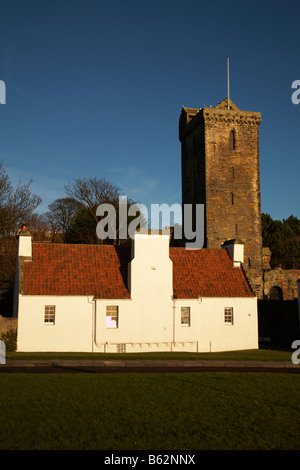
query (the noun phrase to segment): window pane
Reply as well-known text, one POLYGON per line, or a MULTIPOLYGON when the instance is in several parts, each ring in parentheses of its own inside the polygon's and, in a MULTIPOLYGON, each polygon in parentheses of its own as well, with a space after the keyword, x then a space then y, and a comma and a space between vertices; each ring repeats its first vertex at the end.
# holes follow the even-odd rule
POLYGON ((106 327, 113 328, 118 328, 118 306, 107 306, 106 309, 106 327))
POLYGON ((46 323, 50 323, 54 324, 55 322, 55 306, 51 305, 47 305, 49 306, 45 306, 44 321, 46 323))
POLYGON ((228 324, 233 324, 233 308, 231 307, 225 307, 224 312, 224 322, 228 324))
POLYGON ((190 307, 181 307, 181 325, 185 325, 190 326, 190 307))

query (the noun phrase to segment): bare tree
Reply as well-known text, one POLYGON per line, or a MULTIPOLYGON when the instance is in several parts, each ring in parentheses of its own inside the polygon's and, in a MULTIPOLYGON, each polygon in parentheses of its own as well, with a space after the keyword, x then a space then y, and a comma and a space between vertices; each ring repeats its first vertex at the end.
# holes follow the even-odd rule
POLYGON ((6 203, 7 197, 7 196, 11 191, 12 190, 8 175, 7 176, 6 170, 2 162, 0 162, 0 207, 1 207, 6 203))
MULTIPOLYGON (((96 214, 97 208, 100 204, 108 203, 116 207, 118 206, 118 200, 120 193, 120 188, 113 183, 109 182, 104 178, 90 177, 88 178, 80 178, 76 179, 71 183, 65 185, 66 194, 71 198, 75 199, 85 207, 86 207, 93 218, 95 222, 95 230, 99 219, 96 214)), ((102 241, 97 239, 97 243, 101 243, 102 241)))
POLYGON ((57 199, 52 203, 48 205, 49 211, 45 214, 45 218, 48 222, 52 229, 52 232, 60 233, 64 240, 67 231, 74 220, 79 210, 83 207, 82 203, 71 197, 57 199))
POLYGON ((42 200, 39 196, 31 193, 30 186, 32 181, 25 183, 19 182, 16 188, 13 188, 10 182, 5 168, 0 161, 0 236, 8 236, 13 234, 19 228, 22 223, 27 221, 33 212, 38 206, 42 200))
MULTIPOLYGON (((5 166, 0 161, 0 287, 8 292, 13 292, 16 265, 17 249, 17 239, 16 235, 22 224, 33 221, 33 211, 37 208, 41 201, 40 197, 31 193, 30 187, 31 181, 25 184, 20 181, 15 189, 9 179, 5 166)), ((3 308, 3 302, 0 307, 3 308)))
POLYGON ((27 227, 30 232, 32 236, 34 241, 49 241, 50 243, 52 236, 52 232, 51 227, 47 219, 44 214, 40 214, 34 213, 27 219, 26 223, 27 227))
POLYGON ((104 178, 99 179, 89 177, 91 178, 82 178, 74 179, 75 182, 65 185, 65 190, 67 195, 87 207, 91 213, 95 216, 95 220, 97 220, 96 211, 98 205, 105 203, 117 204, 120 193, 120 188, 113 183, 109 182, 104 178))
MULTIPOLYGON (((119 215, 119 207, 121 192, 119 187, 103 178, 93 178, 79 178, 68 184, 65 187, 66 194, 80 203, 86 208, 92 217, 95 223, 93 237, 95 237, 96 227, 100 219, 97 213, 98 206, 104 204, 110 204, 115 208, 117 217, 116 224, 114 224, 114 218, 109 221, 109 217, 106 218, 106 222, 111 225, 112 230, 114 237, 114 244, 119 244, 119 230, 124 224, 130 222, 131 218, 127 218, 120 220, 119 215)), ((136 204, 132 200, 126 198, 127 209, 131 205, 136 204)), ((87 216, 83 212, 79 215, 87 221, 87 216)), ((96 238, 96 243, 103 243, 103 239, 96 238)), ((106 239, 106 243, 111 243, 111 239, 110 242, 106 239)), ((88 224, 90 227, 90 222, 88 224)))

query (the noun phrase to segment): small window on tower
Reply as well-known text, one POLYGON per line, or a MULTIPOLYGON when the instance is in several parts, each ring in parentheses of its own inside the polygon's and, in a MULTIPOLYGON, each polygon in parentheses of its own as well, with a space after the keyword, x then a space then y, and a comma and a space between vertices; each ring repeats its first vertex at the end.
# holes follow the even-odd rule
POLYGON ((235 133, 235 131, 233 130, 231 130, 230 135, 230 150, 235 150, 236 148, 235 133))

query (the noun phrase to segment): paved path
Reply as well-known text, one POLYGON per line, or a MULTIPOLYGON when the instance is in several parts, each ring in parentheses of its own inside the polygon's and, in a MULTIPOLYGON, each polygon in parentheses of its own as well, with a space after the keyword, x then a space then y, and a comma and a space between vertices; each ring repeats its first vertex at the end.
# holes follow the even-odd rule
POLYGON ((0 365, 0 372, 13 373, 19 372, 42 373, 91 373, 132 372, 148 373, 159 372, 199 372, 224 371, 247 372, 263 372, 300 373, 300 365, 295 365, 290 361, 240 361, 228 360, 224 361, 202 360, 119 360, 20 360, 8 360, 5 365, 0 365))

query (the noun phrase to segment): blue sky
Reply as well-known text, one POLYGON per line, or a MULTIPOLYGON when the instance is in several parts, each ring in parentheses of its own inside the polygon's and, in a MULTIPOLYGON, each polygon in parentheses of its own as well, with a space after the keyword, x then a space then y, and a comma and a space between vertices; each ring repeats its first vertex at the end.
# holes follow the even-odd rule
POLYGON ((300 78, 299 37, 300 4, 294 1, 254 0, 250 1, 142 0, 38 0, 0 0, 1 16, 0 43, 0 79, 6 83, 6 104, 0 106, 0 158, 7 167, 12 182, 33 180, 31 188, 44 199, 39 211, 46 212, 48 204, 65 195, 64 185, 78 177, 104 177, 121 187, 123 194, 148 206, 155 203, 181 203, 181 151, 178 136, 178 121, 182 105, 190 107, 214 106, 227 96, 226 58, 230 56, 230 97, 241 110, 261 111, 260 140, 262 212, 269 212, 274 219, 283 219, 292 214, 300 218, 300 157, 300 105, 291 103, 292 82, 300 78))

